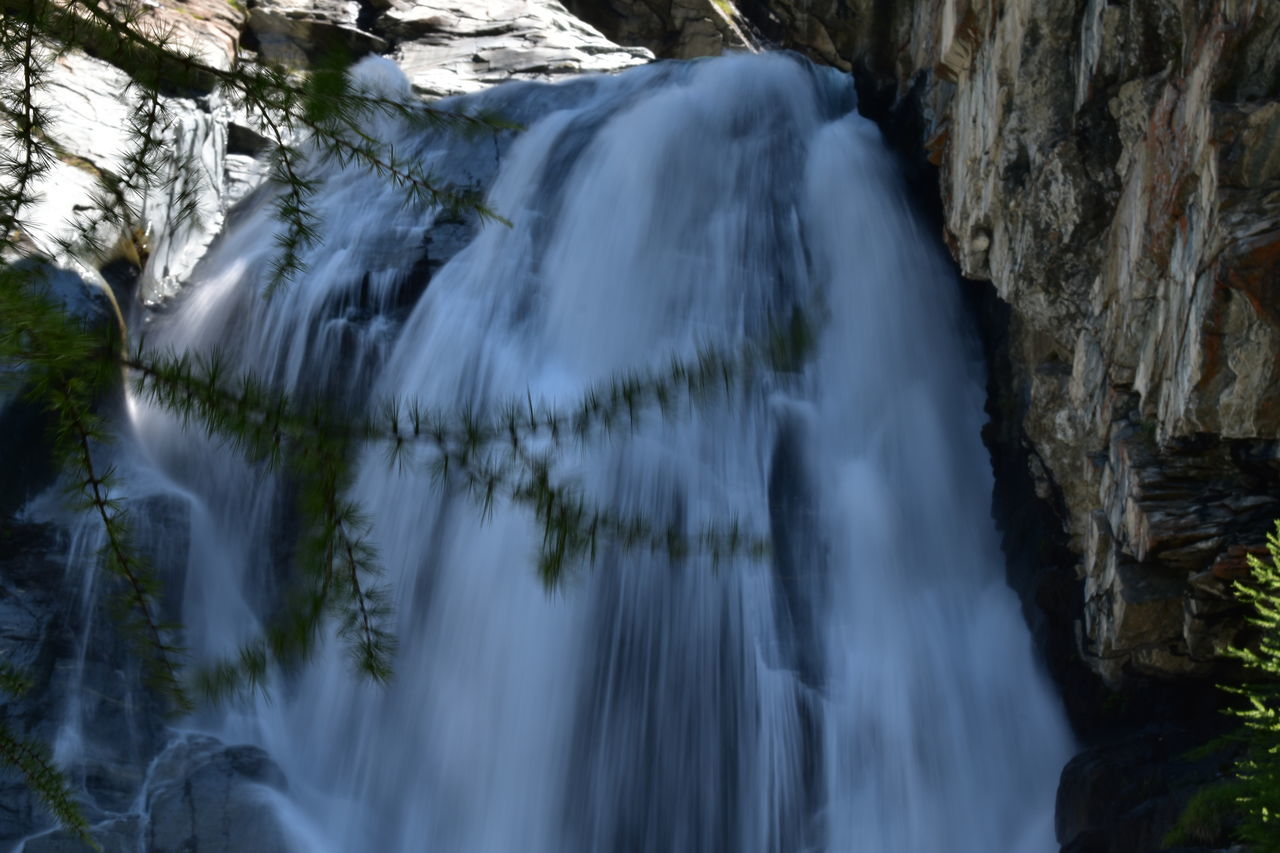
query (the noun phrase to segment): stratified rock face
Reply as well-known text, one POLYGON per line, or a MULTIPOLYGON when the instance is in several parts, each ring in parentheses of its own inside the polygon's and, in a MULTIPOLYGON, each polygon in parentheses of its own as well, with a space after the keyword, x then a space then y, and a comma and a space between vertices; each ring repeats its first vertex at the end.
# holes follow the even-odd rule
POLYGON ((1018 416, 1041 497, 1058 497, 1084 589, 1084 612, 1079 615, 1079 651, 1114 686, 1129 672, 1176 676, 1207 673, 1239 626, 1226 589, 1280 510, 1280 6, 1270 0, 1079 0, 1054 4, 1032 0, 918 0, 902 3, 771 0, 738 4, 764 35, 834 65, 864 70, 868 97, 912 112, 929 158, 939 168, 947 239, 966 277, 989 280, 1012 309, 1008 340, 1014 376, 1001 404, 1018 416))
POLYGON ((407 73, 416 92, 433 98, 468 93, 511 80, 548 80, 568 74, 597 71, 610 72, 651 60, 654 55, 643 47, 620 47, 554 2, 463 0, 372 0, 364 3, 344 0, 252 0, 246 44, 270 62, 302 67, 331 58, 337 50, 346 61, 371 53, 389 55, 407 73))

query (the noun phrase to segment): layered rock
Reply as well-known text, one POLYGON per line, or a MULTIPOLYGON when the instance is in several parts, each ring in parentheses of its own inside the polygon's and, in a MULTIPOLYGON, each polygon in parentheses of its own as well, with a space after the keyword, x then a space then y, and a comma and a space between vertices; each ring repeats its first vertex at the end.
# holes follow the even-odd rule
POLYGON ((417 91, 434 97, 471 92, 510 80, 546 80, 582 72, 610 72, 651 60, 652 54, 642 48, 623 48, 607 40, 601 34, 568 13, 557 3, 504 2, 494 3, 481 0, 453 0, 423 3, 392 0, 390 7, 377 18, 373 27, 397 42, 390 56, 403 68, 417 91))

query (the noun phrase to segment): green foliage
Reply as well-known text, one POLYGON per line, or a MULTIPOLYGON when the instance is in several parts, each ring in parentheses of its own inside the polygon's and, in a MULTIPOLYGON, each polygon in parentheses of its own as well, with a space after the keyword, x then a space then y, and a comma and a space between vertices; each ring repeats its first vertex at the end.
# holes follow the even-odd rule
MULTIPOLYGON (((168 95, 214 92, 251 119, 269 144, 279 248, 265 296, 299 279, 306 254, 321 238, 309 203, 318 189, 313 165, 327 161, 365 169, 401 189, 407 205, 504 222, 471 188, 448 186, 367 132, 372 116, 387 116, 429 132, 486 133, 515 128, 499 119, 392 99, 354 87, 339 55, 307 73, 258 64, 213 68, 159 27, 145 5, 94 0, 0 0, 0 390, 22 393, 57 423, 54 445, 72 503, 102 524, 101 564, 116 595, 120 625, 131 637, 151 685, 181 714, 199 699, 218 700, 264 686, 273 671, 303 663, 329 633, 347 648, 357 672, 380 683, 391 677, 395 647, 390 606, 370 534, 374 521, 346 496, 356 454, 372 442, 384 445, 389 465, 428 471, 439 488, 461 489, 486 515, 500 499, 528 508, 544 528, 537 571, 550 588, 574 567, 594 560, 602 544, 649 550, 677 560, 698 552, 717 560, 764 553, 768 543, 732 522, 694 533, 593 505, 578 489, 556 477, 556 459, 567 441, 579 443, 637 425, 652 411, 663 417, 748 384, 760 370, 794 370, 806 354, 813 337, 801 313, 766 339, 732 350, 708 350, 663 370, 625 375, 585 393, 577 405, 557 411, 526 398, 499 408, 496 415, 430 410, 400 399, 383 401, 365 418, 340 417, 324 399, 297 400, 218 355, 194 358, 131 344, 118 305, 109 321, 93 323, 70 314, 49 284, 47 271, 71 258, 92 268, 126 243, 139 264, 146 263, 142 199, 159 187, 174 201, 169 226, 195 215, 201 172, 174 151, 168 95), (253 463, 286 477, 297 495, 298 561, 278 619, 231 657, 189 671, 179 627, 162 621, 157 573, 133 544, 118 475, 106 461, 113 431, 104 404, 127 383, 195 429, 237 450, 253 463), (71 157, 56 137, 56 125, 38 97, 57 55, 82 50, 129 72, 129 146, 115 171, 91 168, 98 185, 91 204, 75 211, 74 236, 40 250, 29 219, 51 167, 71 157)), ((0 726, 0 764, 17 769, 59 822, 86 840, 88 828, 45 748, 0 726)), ((16 695, 28 686, 20 674, 0 667, 0 689, 16 695)))
POLYGON ((1162 843, 1163 848, 1187 846, 1205 846, 1218 844, 1232 837, 1240 818, 1240 797, 1245 794, 1245 784, 1235 778, 1208 786, 1198 791, 1191 798, 1175 825, 1165 836, 1162 843))
POLYGON ((1258 676, 1258 680, 1244 687, 1223 688, 1244 698, 1246 706, 1231 712, 1243 720, 1242 736, 1247 746, 1245 754, 1234 766, 1240 786, 1236 801, 1244 810, 1239 835, 1257 853, 1280 853, 1280 521, 1267 539, 1269 560, 1250 555, 1248 559, 1252 577, 1250 581, 1234 583, 1236 594, 1252 607, 1253 614, 1249 621, 1260 633, 1256 648, 1233 648, 1230 653, 1258 676))
MULTIPOLYGON (((27 785, 41 800, 62 826, 83 842, 97 849, 99 845, 90 837, 88 824, 76 803, 67 781, 54 765, 47 746, 39 741, 21 737, 0 721, 0 762, 18 771, 27 785)), ((32 686, 30 678, 7 662, 0 660, 0 697, 17 698, 26 693, 32 686)))
POLYGON ((1237 597, 1252 608, 1248 623, 1258 630, 1256 647, 1232 647, 1227 651, 1258 678, 1245 686, 1220 685, 1220 689, 1243 698, 1243 704, 1227 711, 1244 722, 1240 729, 1206 745, 1203 750, 1213 753, 1229 742, 1236 744, 1241 756, 1231 766, 1232 777, 1197 791, 1164 841, 1165 846, 1244 842, 1252 853, 1280 853, 1280 520, 1267 539, 1268 560, 1248 555, 1251 578, 1232 584, 1237 597))

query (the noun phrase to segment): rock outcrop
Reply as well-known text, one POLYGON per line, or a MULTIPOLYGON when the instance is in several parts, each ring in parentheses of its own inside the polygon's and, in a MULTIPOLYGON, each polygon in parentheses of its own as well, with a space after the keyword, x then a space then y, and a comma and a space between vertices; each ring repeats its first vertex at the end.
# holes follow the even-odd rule
MULTIPOLYGON (((102 577, 76 577, 79 595, 67 595, 64 579, 81 574, 68 568, 70 560, 83 559, 94 543, 68 538, 48 524, 6 521, 0 528, 0 660, 24 675, 33 686, 21 696, 5 696, 0 709, 0 723, 19 737, 57 744, 54 757, 67 766, 87 819, 102 826, 104 839, 118 830, 117 821, 126 819, 146 774, 149 761, 165 740, 162 710, 141 687, 141 676, 111 615, 114 594, 102 577)), ((6 775, 0 781, 0 845, 7 848, 47 824, 49 819, 20 778, 6 775)))
POLYGON ((755 50, 758 46, 758 40, 749 23, 735 5, 726 0, 600 0, 567 0, 568 10, 599 27, 610 40, 623 45, 640 45, 665 58, 686 59, 719 54, 727 50, 755 50))
POLYGON ((270 799, 273 791, 282 791, 288 786, 283 774, 262 749, 250 746, 227 747, 212 737, 192 736, 175 740, 156 761, 146 795, 147 822, 144 848, 155 853, 181 853, 197 849, 203 853, 239 853, 250 849, 264 853, 289 853, 295 848, 270 799))

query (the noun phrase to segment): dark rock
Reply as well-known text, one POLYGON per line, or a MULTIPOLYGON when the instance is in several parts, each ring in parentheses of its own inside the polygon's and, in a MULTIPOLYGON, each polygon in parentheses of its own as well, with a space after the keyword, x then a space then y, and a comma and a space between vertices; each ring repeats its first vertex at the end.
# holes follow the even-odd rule
MULTIPOLYGON (((141 674, 127 643, 117 629, 109 579, 99 578, 87 587, 82 565, 70 573, 65 561, 69 539, 52 526, 8 520, 0 530, 0 658, 23 673, 33 685, 29 691, 0 704, 0 719, 19 737, 39 741, 51 747, 60 737, 77 739, 71 765, 63 767, 82 785, 80 799, 90 814, 128 812, 144 782, 147 765, 162 741, 163 713, 160 703, 141 688, 141 674)), ((19 779, 7 776, 0 783, 0 846, 49 826, 49 816, 19 779)))
POLYGON ((612 0, 569 0, 566 6, 577 16, 597 27, 616 44, 644 46, 663 58, 683 59, 719 55, 727 50, 756 48, 758 39, 745 18, 734 3, 727 0, 612 0))
POLYGON ((191 735, 173 742, 157 760, 147 798, 148 814, 147 849, 153 853, 241 853, 250 849, 259 853, 287 853, 290 849, 282 823, 262 793, 263 789, 283 790, 287 785, 281 771, 262 750, 251 746, 226 746, 212 737, 191 735))
POLYGON ((1186 754, 1202 744, 1199 736, 1180 728, 1165 727, 1146 731, 1091 748, 1072 759, 1064 769, 1058 793, 1055 828, 1064 853, 1139 853, 1163 849, 1163 841, 1178 819, 1192 794, 1199 788, 1218 779, 1232 757, 1222 753, 1194 759, 1186 754))
MULTIPOLYGON (((0 720, 17 736, 52 743, 57 729, 57 699, 48 688, 56 667, 71 654, 75 639, 68 629, 66 609, 58 594, 64 567, 53 555, 67 545, 51 527, 9 520, 0 525, 0 659, 23 674, 34 686, 25 695, 0 697, 0 720)), ((6 774, 0 777, 0 846, 9 844, 49 823, 47 813, 19 778, 6 774)))
POLYGON ((371 53, 382 53, 388 49, 388 43, 378 36, 357 27, 358 4, 354 3, 334 2, 294 2, 290 0, 261 0, 251 7, 248 21, 249 35, 246 39, 246 46, 256 50, 263 59, 280 65, 303 68, 337 59, 343 64, 371 53))
MULTIPOLYGON (((91 833, 103 853, 134 853, 138 850, 143 828, 142 818, 136 815, 129 815, 122 817, 93 824, 91 833)), ((25 841, 19 853, 85 853, 87 847, 79 839, 65 831, 55 831, 25 841)))

